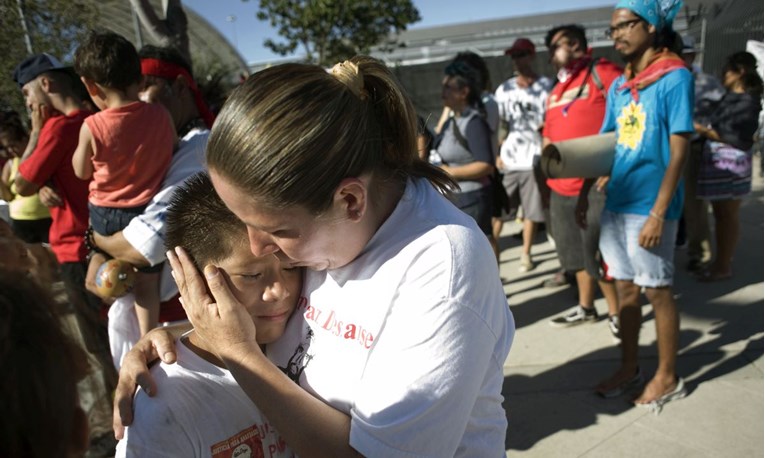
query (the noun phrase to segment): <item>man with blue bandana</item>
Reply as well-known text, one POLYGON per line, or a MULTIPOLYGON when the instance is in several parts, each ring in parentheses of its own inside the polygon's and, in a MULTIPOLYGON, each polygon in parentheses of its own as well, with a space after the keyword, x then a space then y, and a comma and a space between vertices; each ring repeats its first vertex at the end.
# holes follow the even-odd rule
POLYGON ((671 287, 674 273, 674 244, 678 221, 683 207, 682 188, 679 184, 687 154, 690 134, 693 130, 693 77, 675 51, 680 39, 672 29, 672 21, 682 4, 682 0, 618 0, 607 34, 626 63, 625 73, 611 85, 602 132, 616 131, 617 142, 614 163, 607 191, 607 199, 601 222, 600 248, 610 274, 616 281, 619 299, 622 340, 622 364, 619 370, 597 387, 597 392, 607 398, 619 397, 643 386, 643 376, 638 364, 638 338, 641 321, 640 295, 641 287, 653 307, 656 325, 659 361, 656 373, 633 402, 659 412, 665 403, 686 396, 684 381, 676 375, 675 368, 678 344, 679 319, 671 287))

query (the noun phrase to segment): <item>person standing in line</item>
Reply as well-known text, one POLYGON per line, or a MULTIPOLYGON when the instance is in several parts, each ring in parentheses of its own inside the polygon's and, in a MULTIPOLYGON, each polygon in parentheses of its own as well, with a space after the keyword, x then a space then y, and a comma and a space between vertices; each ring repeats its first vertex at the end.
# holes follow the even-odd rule
MULTIPOLYGON (((537 74, 533 68, 535 56, 535 46, 528 38, 519 38, 505 52, 512 60, 517 73, 498 87, 494 93, 499 109, 500 122, 507 129, 507 135, 501 145, 496 165, 499 171, 504 174, 503 183, 512 202, 519 202, 523 210, 522 251, 520 262, 520 272, 526 272, 535 268, 531 256, 531 249, 538 224, 545 221, 542 198, 533 167, 540 157, 542 144, 541 130, 543 126, 546 100, 552 85, 552 79, 537 74)), ((493 222, 493 233, 497 234, 501 232, 503 222, 501 218, 495 218, 493 222)))
MULTIPOLYGON (((600 218, 605 202, 604 188, 607 176, 596 185, 584 188, 584 180, 580 178, 547 179, 547 184, 551 190, 550 199, 550 226, 554 227, 557 255, 564 270, 574 273, 578 289, 579 303, 573 310, 550 321, 551 326, 562 327, 597 321, 598 313, 594 305, 596 289, 599 285, 608 305, 608 327, 613 337, 619 340, 618 301, 615 286, 612 280, 607 279, 607 267, 602 264, 598 247, 600 236, 600 218), (586 200, 590 205, 578 207, 578 203, 586 200), (578 197, 583 194, 589 198, 583 200, 578 197)), ((548 144, 597 134, 606 111, 606 95, 614 80, 621 75, 623 69, 607 60, 593 58, 587 44, 585 29, 577 24, 557 26, 548 31, 545 42, 549 50, 551 63, 558 69, 557 82, 549 95, 543 133, 543 144, 548 144)))
MULTIPOLYGON (((697 181, 702 158, 702 150, 706 139, 694 131, 690 139, 690 151, 685 170, 684 178, 685 188, 684 213, 687 248, 687 259, 686 270, 695 273, 700 272, 711 260, 710 230, 708 218, 709 210, 709 205, 706 200, 697 198, 697 181)), ((694 122, 704 126, 708 125, 715 105, 720 101, 725 91, 722 85, 716 77, 703 72, 699 66, 694 64, 697 52, 695 41, 692 36, 683 36, 682 57, 687 67, 693 73, 695 98, 694 105, 694 122)))
POLYGON ((598 393, 607 398, 617 397, 642 385, 643 376, 638 363, 638 339, 641 322, 640 292, 643 287, 655 314, 658 353, 658 367, 655 374, 634 400, 635 404, 659 411, 667 402, 684 397, 687 393, 683 379, 676 374, 679 327, 679 317, 672 289, 674 270, 674 248, 678 222, 683 206, 682 172, 688 152, 688 140, 693 129, 693 79, 680 56, 679 38, 672 28, 672 22, 682 4, 682 0, 620 0, 615 7, 607 33, 613 39, 615 48, 627 63, 624 74, 614 82, 608 94, 606 113, 601 132, 616 132, 616 148, 601 225, 600 248, 611 275, 616 281, 620 311, 622 363, 619 369, 595 388, 598 393))
POLYGON ((722 73, 725 87, 727 91, 710 116, 708 125, 694 124, 696 130, 705 140, 697 183, 698 198, 711 201, 715 223, 715 257, 709 268, 699 272, 699 281, 706 282, 723 280, 733 277, 733 257, 739 237, 739 211, 743 197, 751 192, 752 149, 762 107, 763 82, 756 70, 756 58, 748 52, 737 52, 727 57, 722 73))
POLYGON ((78 312, 87 349, 95 355, 104 367, 107 390, 113 388, 115 375, 109 363, 106 326, 100 315, 103 304, 100 298, 86 290, 85 281, 87 266, 85 245, 83 236, 88 226, 88 210, 87 206, 88 184, 76 177, 72 164, 72 158, 78 143, 79 131, 83 122, 91 113, 83 109, 74 88, 77 83, 67 67, 50 54, 36 54, 19 63, 14 71, 14 80, 20 87, 26 103, 31 112, 33 129, 29 136, 36 140, 34 149, 28 148, 21 160, 15 182, 17 193, 22 196, 29 196, 39 192, 41 200, 49 206, 52 222, 49 237, 51 248, 60 266, 61 275, 69 297, 78 312))
POLYGON ((41 202, 38 194, 24 197, 16 193, 15 180, 22 157, 27 148, 34 148, 30 141, 29 135, 24 127, 18 114, 14 111, 0 112, 0 147, 8 153, 11 159, 2 167, 2 182, 0 186, 4 199, 9 202, 10 217, 14 233, 25 242, 35 244, 48 243, 50 227, 52 222, 49 209, 41 202))
MULTIPOLYGON (((170 166, 162 184, 160 192, 155 195, 142 214, 132 219, 124 229, 108 236, 93 233, 93 244, 111 256, 138 266, 158 265, 166 260, 164 247, 167 209, 174 192, 186 179, 204 169, 204 151, 214 117, 203 100, 196 85, 190 65, 173 49, 146 45, 139 52, 143 82, 138 95, 142 101, 161 105, 169 112, 179 138, 179 143, 172 155, 170 166)), ((114 365, 119 368, 123 357, 140 337, 140 331, 134 310, 134 296, 130 293, 115 300, 108 313, 109 338, 114 365)), ((164 263, 160 280, 160 310, 159 321, 163 323, 185 321, 186 315, 178 301, 178 289, 170 274, 170 267, 164 263)), ((96 290, 94 281, 90 278, 88 285, 92 292, 96 290)), ((105 255, 95 254, 105 260, 105 255)))
POLYGON ((435 151, 442 163, 437 165, 452 177, 460 187, 452 195, 452 200, 458 208, 473 218, 485 235, 491 239, 491 222, 492 208, 491 179, 494 169, 494 157, 492 149, 491 132, 486 121, 481 100, 480 78, 477 70, 462 61, 451 62, 445 69, 442 84, 442 97, 444 104, 453 112, 444 125, 435 151))

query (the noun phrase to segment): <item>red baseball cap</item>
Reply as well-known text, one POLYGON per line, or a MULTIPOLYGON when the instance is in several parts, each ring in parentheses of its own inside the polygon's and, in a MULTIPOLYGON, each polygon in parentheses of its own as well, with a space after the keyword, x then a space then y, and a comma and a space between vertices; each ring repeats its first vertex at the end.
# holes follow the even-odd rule
POLYGON ((519 54, 526 53, 533 55, 535 54, 535 46, 529 39, 525 38, 517 38, 513 44, 510 48, 506 49, 504 54, 512 57, 519 54))

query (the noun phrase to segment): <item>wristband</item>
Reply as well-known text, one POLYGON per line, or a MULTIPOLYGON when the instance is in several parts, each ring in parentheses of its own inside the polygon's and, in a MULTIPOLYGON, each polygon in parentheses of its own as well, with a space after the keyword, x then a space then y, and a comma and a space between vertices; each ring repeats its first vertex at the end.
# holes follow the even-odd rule
POLYGON ((664 218, 662 217, 658 214, 652 210, 649 212, 649 216, 654 218, 662 222, 664 221, 664 218))
POLYGON ((92 253, 98 253, 106 255, 106 253, 98 247, 95 243, 93 239, 93 234, 94 230, 92 226, 88 226, 83 238, 84 238, 84 242, 85 246, 89 254, 88 259, 92 253))

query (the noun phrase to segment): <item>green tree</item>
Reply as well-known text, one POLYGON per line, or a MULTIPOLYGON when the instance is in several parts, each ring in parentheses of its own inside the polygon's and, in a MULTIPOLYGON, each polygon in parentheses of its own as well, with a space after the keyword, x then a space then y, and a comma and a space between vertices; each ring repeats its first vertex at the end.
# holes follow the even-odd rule
POLYGON ((25 39, 24 24, 25 24, 33 53, 47 52, 66 62, 71 62, 74 50, 89 29, 96 26, 99 16, 96 2, 79 0, 0 0, 0 80, 0 105, 24 113, 24 104, 19 88, 13 81, 12 74, 16 65, 29 55, 25 39), (24 22, 19 12, 23 12, 24 22))
POLYGON ((266 40, 263 44, 277 54, 286 55, 294 53, 299 46, 304 50, 308 61, 327 66, 358 54, 366 54, 373 46, 381 46, 385 49, 393 45, 390 39, 391 35, 401 33, 409 25, 421 20, 419 12, 410 0, 260 0, 257 16, 260 20, 268 21, 285 41, 266 40))

